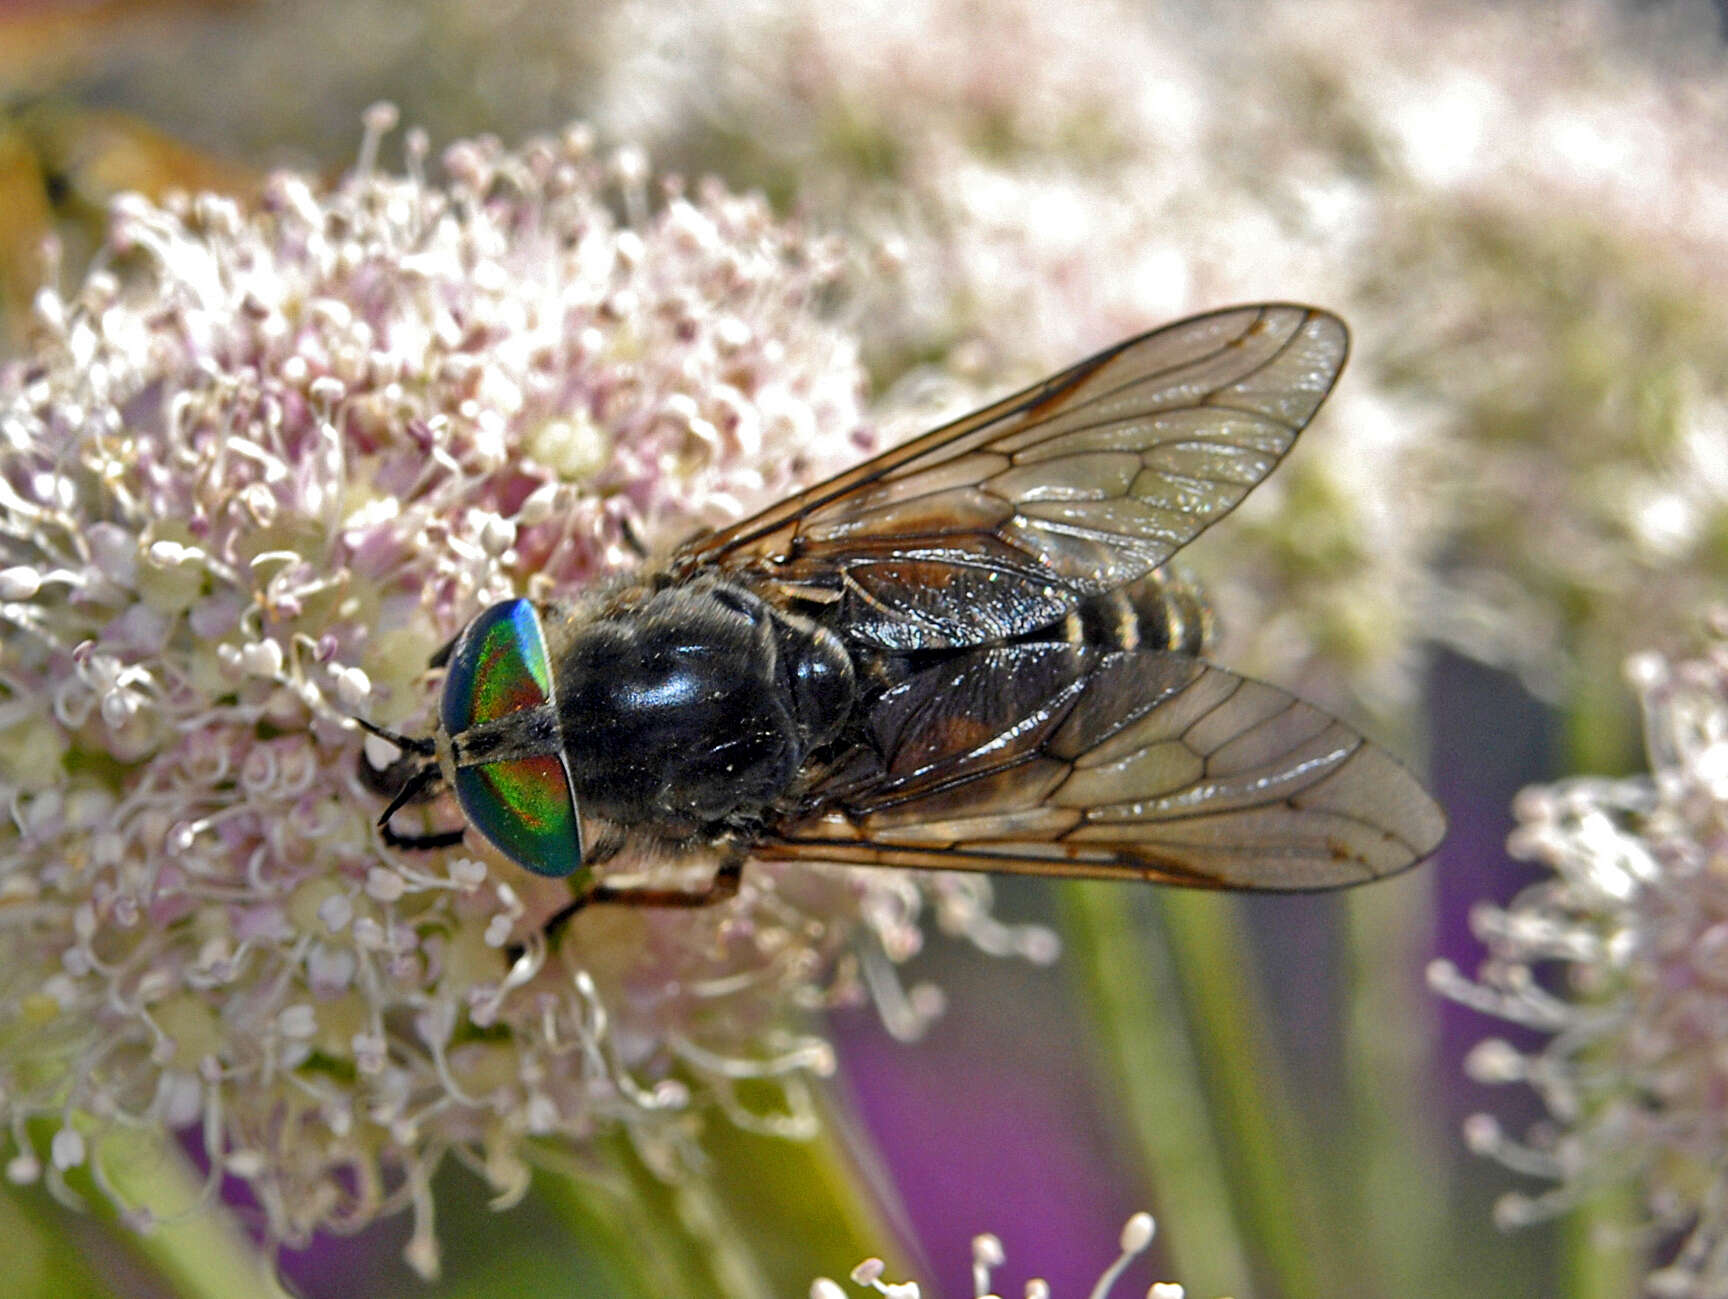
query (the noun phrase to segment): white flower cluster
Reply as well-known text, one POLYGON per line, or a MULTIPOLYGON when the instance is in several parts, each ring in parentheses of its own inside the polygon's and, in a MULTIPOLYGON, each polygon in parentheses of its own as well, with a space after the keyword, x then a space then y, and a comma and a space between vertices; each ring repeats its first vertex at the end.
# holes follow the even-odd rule
POLYGON ((358 170, 328 193, 298 174, 273 177, 254 207, 210 196, 119 210, 102 263, 71 298, 44 291, 29 353, 0 369, 0 796, 11 815, 0 832, 0 1123, 12 1133, 14 1180, 89 1166, 102 1184, 104 1135, 129 1128, 196 1129, 216 1187, 225 1175, 248 1182, 275 1241, 295 1242, 412 1204, 419 1224, 408 1257, 426 1273, 437 1268, 428 1179, 446 1152, 472 1161, 507 1201, 525 1188, 533 1137, 580 1139, 613 1122, 672 1137, 664 1116, 700 1101, 772 1131, 808 1127, 805 1082, 832 1067, 827 1044, 801 1031, 797 1012, 877 986, 897 1027, 914 1032, 932 998, 896 999, 891 964, 918 948, 920 915, 933 900, 947 923, 995 942, 982 880, 925 885, 891 872, 759 871, 735 905, 696 915, 590 912, 551 951, 538 928, 570 895, 563 885, 451 851, 394 855, 380 845, 351 715, 425 730, 427 658, 491 599, 591 583, 663 545, 856 459, 871 446, 854 343, 816 309, 834 287, 841 251, 719 187, 653 186, 640 154, 597 157, 585 131, 509 151, 486 141, 452 146, 433 185, 420 142, 410 135, 408 176, 385 175, 372 160, 391 113, 379 111, 358 170), (43 1119, 56 1131, 44 1153, 28 1130, 43 1119))
POLYGON ((1504 1225, 1523 1223, 1565 1211, 1605 1186, 1631 1182, 1639 1191, 1653 1248, 1680 1233, 1684 1242, 1673 1259, 1647 1278, 1652 1293, 1694 1299, 1728 1290, 1728 1061, 1721 1044, 1728 1039, 1728 623, 1705 656, 1675 663, 1650 654, 1633 660, 1630 674, 1642 697, 1651 774, 1623 780, 1581 778, 1527 790, 1519 797, 1512 851, 1550 867, 1553 874, 1524 889, 1507 908, 1481 905, 1472 920, 1489 953, 1472 982, 1446 961, 1430 968, 1431 983, 1451 998, 1546 1036, 1542 1046, 1525 1050, 1497 1037, 1478 1044, 1468 1061, 1471 1075, 1482 1082, 1528 1084, 1540 1094, 1552 1116, 1519 1141, 1489 1115, 1476 1115, 1465 1129, 1471 1145, 1517 1171, 1556 1183, 1536 1196, 1509 1194, 1496 1208, 1504 1225))

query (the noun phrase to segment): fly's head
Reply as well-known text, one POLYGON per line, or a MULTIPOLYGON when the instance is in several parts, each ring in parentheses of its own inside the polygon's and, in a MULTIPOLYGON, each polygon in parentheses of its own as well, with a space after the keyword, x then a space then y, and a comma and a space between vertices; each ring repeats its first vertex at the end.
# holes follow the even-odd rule
POLYGON ((539 612, 528 599, 512 599, 493 605, 474 618, 450 646, 434 734, 424 737, 404 736, 356 718, 361 727, 400 748, 403 756, 386 768, 368 770, 367 784, 394 795, 379 820, 387 842, 400 847, 447 846, 461 840, 461 831, 421 836, 403 835, 391 829, 390 820, 404 806, 430 798, 446 787, 453 791, 468 826, 511 861, 536 874, 561 878, 575 873, 583 863, 581 828, 556 705, 556 684, 539 612))

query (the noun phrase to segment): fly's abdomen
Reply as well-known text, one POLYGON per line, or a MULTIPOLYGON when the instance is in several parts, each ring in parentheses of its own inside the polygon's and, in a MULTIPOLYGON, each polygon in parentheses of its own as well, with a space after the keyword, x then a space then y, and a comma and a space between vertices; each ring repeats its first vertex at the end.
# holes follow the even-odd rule
POLYGON ((1085 599, 1062 623, 1063 634, 1070 642, 1112 649, 1170 650, 1198 657, 1210 643, 1213 630, 1213 614, 1194 582, 1167 569, 1158 569, 1128 585, 1085 599))

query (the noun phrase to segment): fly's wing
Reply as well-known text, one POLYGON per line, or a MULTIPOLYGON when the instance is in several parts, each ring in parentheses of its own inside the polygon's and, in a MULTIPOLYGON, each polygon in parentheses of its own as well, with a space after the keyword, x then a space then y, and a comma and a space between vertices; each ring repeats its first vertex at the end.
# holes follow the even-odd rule
POLYGON ((1302 306, 1264 304, 1193 317, 1118 345, 1034 387, 907 443, 747 520, 689 543, 672 560, 676 576, 717 565, 736 580, 844 604, 834 624, 853 640, 891 650, 966 647, 1019 636, 1062 617, 1085 597, 1119 587, 1154 569, 1232 508, 1276 466, 1332 387, 1348 352, 1347 330, 1337 316, 1302 306))
POLYGON ((1410 867, 1437 848, 1446 827, 1438 806, 1399 762, 1327 714, 1282 691, 1177 653, 1050 644, 1022 644, 968 652, 922 671, 884 693, 867 714, 863 740, 838 767, 818 777, 804 810, 758 844, 758 856, 919 867, 1137 879, 1205 887, 1253 890, 1320 890, 1371 881, 1410 867))

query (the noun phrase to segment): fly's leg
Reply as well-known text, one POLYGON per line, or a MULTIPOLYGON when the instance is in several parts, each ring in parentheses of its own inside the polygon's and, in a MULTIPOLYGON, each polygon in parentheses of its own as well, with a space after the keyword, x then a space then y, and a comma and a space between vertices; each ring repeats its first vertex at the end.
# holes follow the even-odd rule
POLYGON ((714 875, 704 888, 696 891, 652 888, 615 888, 602 883, 592 885, 548 921, 542 931, 549 941, 555 941, 563 929, 578 912, 594 905, 614 905, 649 908, 672 908, 689 909, 713 906, 729 900, 738 894, 747 853, 743 846, 733 846, 718 866, 714 875))
POLYGON ((459 829, 418 834, 403 834, 396 830, 386 821, 380 827, 381 837, 386 845, 392 848, 414 851, 427 851, 455 846, 463 842, 466 831, 459 829))
POLYGON ((722 863, 709 883, 702 890, 612 888, 603 884, 595 885, 574 905, 578 907, 602 903, 644 907, 695 908, 719 904, 736 896, 740 886, 744 859, 741 854, 737 859, 722 863))
MULTIPOLYGON (((463 829, 405 834, 394 829, 390 821, 396 812, 407 805, 427 801, 436 795, 441 779, 437 762, 423 762, 411 771, 401 783, 389 805, 377 821, 383 841, 391 848, 416 851, 453 847, 464 841, 463 829)), ((360 758, 362 780, 372 776, 384 776, 400 768, 401 760, 383 772, 371 767, 363 753, 360 758)), ((386 738, 395 743, 398 737, 386 734, 386 738)), ((362 721, 369 731, 377 729, 362 721)))

